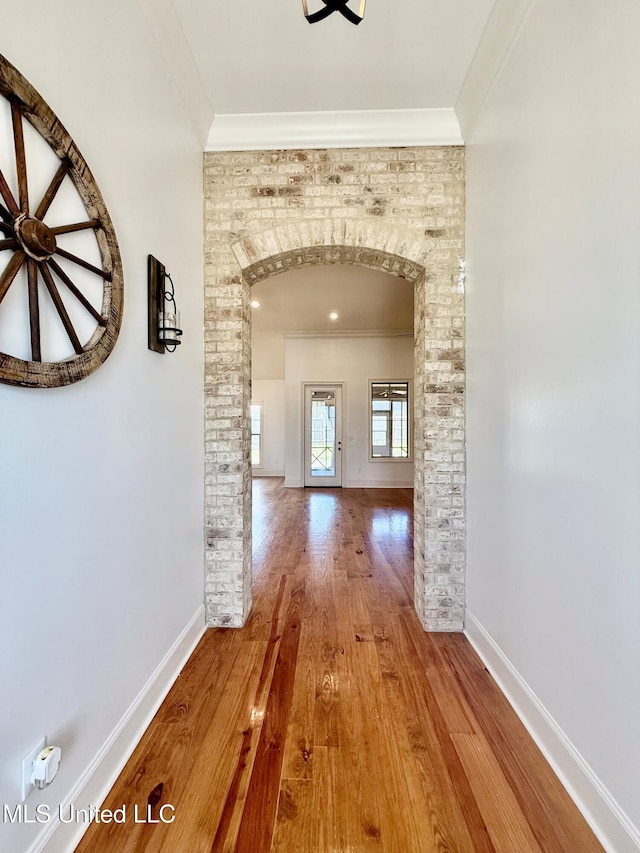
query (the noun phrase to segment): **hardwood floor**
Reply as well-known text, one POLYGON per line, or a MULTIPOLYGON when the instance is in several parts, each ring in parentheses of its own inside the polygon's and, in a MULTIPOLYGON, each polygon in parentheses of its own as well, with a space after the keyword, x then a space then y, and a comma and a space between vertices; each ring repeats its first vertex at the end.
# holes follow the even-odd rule
POLYGON ((603 850, 462 634, 424 634, 412 607, 411 490, 283 489, 281 479, 254 482, 254 608, 244 629, 212 629, 206 633, 105 802, 104 808, 127 807, 126 824, 93 824, 77 849, 83 853, 154 851, 165 853, 317 853, 357 853, 371 850, 392 853, 534 853, 588 853, 603 850), (157 821, 163 804, 176 808, 173 823, 133 823, 134 803, 142 820, 148 811, 157 821))

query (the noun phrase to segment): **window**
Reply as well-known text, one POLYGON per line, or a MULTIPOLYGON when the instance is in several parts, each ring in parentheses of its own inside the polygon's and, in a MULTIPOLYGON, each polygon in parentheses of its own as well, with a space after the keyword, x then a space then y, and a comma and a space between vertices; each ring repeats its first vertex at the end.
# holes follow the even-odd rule
POLYGON ((376 459, 410 459, 409 428, 409 381, 386 382, 371 382, 370 388, 371 440, 371 458, 376 459))
POLYGON ((262 467, 262 433, 263 411, 263 405, 260 401, 259 403, 251 403, 251 464, 253 468, 262 467))

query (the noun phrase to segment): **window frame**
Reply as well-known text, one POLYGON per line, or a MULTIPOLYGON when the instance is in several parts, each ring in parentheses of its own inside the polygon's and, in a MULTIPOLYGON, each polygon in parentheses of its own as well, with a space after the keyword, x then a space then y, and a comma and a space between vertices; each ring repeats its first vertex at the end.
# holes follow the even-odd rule
POLYGON ((263 447, 264 443, 263 439, 264 435, 264 405, 263 401, 252 401, 250 403, 250 443, 251 453, 253 448, 253 437, 255 434, 253 431, 253 416, 252 407, 257 406, 259 409, 260 414, 259 419, 260 426, 259 439, 259 454, 260 460, 259 464, 254 464, 251 458, 251 470, 258 470, 264 467, 264 458, 263 447))
POLYGON ((368 383, 368 398, 367 402, 368 410, 368 462, 383 462, 404 463, 413 461, 413 425, 412 380, 404 378, 402 379, 371 379, 368 383), (389 456, 374 456, 373 453, 373 386, 378 384, 391 385, 407 385, 407 445, 408 455, 405 457, 389 456))

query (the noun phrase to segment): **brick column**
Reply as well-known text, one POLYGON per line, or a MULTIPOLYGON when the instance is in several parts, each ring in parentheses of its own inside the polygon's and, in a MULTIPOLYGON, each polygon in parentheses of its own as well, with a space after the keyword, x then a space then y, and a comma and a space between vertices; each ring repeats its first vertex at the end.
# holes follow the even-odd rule
POLYGON ((427 630, 462 630, 464 601, 464 297, 457 286, 458 257, 462 255, 464 218, 463 153, 460 148, 427 148, 318 151, 230 152, 205 154, 206 350, 206 596, 208 625, 242 625, 249 612, 251 580, 250 383, 250 285, 290 268, 313 264, 351 263, 389 272, 415 282, 415 607, 427 630))

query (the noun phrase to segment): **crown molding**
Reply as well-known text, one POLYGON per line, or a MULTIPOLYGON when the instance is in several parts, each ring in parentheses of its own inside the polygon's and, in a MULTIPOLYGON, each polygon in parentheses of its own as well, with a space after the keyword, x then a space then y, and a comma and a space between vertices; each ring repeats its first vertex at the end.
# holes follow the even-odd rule
POLYGON ((205 86, 171 0, 137 0, 152 36, 168 70, 171 79, 188 115, 200 146, 205 145, 214 114, 205 86))
POLYGON ((406 337, 413 338, 414 334, 413 330, 327 330, 303 331, 286 331, 281 333, 283 338, 288 339, 327 338, 395 338, 406 337))
POLYGON ((236 151, 286 149, 308 149, 462 145, 463 141, 454 108, 436 109, 376 110, 216 115, 211 126, 207 146, 207 151, 236 151))
POLYGON ((468 143, 480 112, 499 73, 529 13, 533 0, 497 0, 494 6, 456 102, 455 111, 464 140, 468 143))

